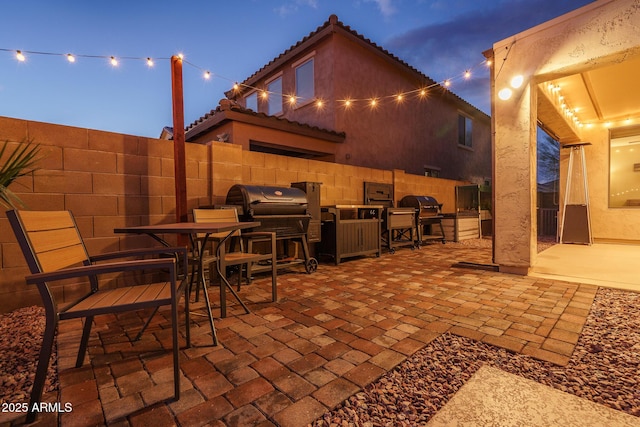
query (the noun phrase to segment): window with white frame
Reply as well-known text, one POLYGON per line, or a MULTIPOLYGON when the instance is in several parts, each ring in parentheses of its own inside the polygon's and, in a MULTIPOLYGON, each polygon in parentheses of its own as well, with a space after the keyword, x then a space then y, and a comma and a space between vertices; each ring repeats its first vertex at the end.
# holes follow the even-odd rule
POLYGON ((269 115, 276 115, 283 112, 283 107, 282 84, 282 77, 278 77, 267 84, 267 90, 269 94, 267 111, 269 115))
POLYGON ((245 108, 258 112, 258 104, 257 91, 256 93, 255 91, 245 97, 245 108))
POLYGON ((295 67, 296 91, 296 98, 302 103, 306 103, 311 101, 315 98, 314 77, 314 59, 312 58, 295 67))
POLYGON ((629 127, 619 128, 610 130, 610 160, 609 183, 609 208, 629 208, 640 209, 640 126, 631 126, 629 127))
POLYGON ((458 143, 459 145, 471 148, 472 146, 472 126, 473 122, 471 118, 462 114, 458 114, 458 143))

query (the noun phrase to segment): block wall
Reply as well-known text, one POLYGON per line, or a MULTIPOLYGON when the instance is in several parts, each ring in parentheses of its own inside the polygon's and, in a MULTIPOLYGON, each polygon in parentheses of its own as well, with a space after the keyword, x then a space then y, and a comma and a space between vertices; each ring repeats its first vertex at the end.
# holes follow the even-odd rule
MULTIPOLYGON (((18 142, 28 139, 40 144, 42 156, 36 172, 15 182, 11 188, 32 210, 72 210, 90 254, 156 244, 149 237, 114 235, 113 228, 175 221, 175 201, 173 145, 170 141, 0 117, 0 141, 18 142)), ((455 186, 462 182, 410 175, 398 170, 388 171, 245 151, 238 145, 215 142, 210 145, 186 144, 188 210, 198 206, 224 203, 228 189, 235 183, 262 185, 288 186, 293 182, 306 181, 321 182, 321 201, 322 205, 345 204, 361 204, 364 199, 364 181, 395 184, 397 201, 406 194, 425 194, 435 196, 448 212, 454 207, 455 186)), ((41 303, 36 289, 25 284, 24 278, 29 272, 4 212, 0 213, 0 314, 21 307, 41 303)), ((56 289, 57 296, 63 300, 71 298, 79 292, 80 285, 67 284, 56 289)))

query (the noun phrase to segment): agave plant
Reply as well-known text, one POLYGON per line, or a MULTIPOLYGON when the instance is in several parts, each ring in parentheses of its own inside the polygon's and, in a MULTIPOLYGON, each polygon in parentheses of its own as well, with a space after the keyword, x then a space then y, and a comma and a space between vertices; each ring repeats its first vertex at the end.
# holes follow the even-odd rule
POLYGON ((7 152, 6 159, 0 168, 0 205, 9 208, 25 207, 25 205, 16 194, 7 188, 18 178, 29 174, 36 170, 35 165, 39 159, 38 154, 40 150, 40 146, 30 141, 24 141, 18 144, 12 152, 8 153, 10 142, 6 139, 0 149, 0 159, 5 158, 5 152, 7 152))

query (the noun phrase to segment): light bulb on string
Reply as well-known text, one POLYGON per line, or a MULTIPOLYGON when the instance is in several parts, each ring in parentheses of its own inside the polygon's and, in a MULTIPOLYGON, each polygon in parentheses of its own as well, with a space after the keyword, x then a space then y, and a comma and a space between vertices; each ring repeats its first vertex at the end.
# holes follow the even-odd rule
POLYGON ((444 82, 444 86, 446 87, 450 87, 451 86, 451 82, 450 79, 446 79, 444 82))
POLYGON ((148 57, 147 56, 146 61, 148 67, 152 67, 154 66, 154 62, 152 58, 148 57))
POLYGON ((204 79, 209 80, 211 78, 211 74, 210 71, 205 71, 203 74, 204 79))
POLYGON ((73 63, 76 61, 75 55, 74 57, 72 54, 68 53, 66 56, 66 57, 68 61, 68 62, 73 63))
POLYGON ((110 60, 111 65, 115 67, 118 66, 118 61, 113 55, 112 57, 111 55, 110 60))
POLYGON ((471 77, 471 72, 470 70, 466 70, 464 74, 464 78, 466 79, 470 79, 471 77))
POLYGON ((26 58, 23 53, 19 50, 17 50, 16 53, 16 59, 21 62, 23 62, 27 59, 26 58))

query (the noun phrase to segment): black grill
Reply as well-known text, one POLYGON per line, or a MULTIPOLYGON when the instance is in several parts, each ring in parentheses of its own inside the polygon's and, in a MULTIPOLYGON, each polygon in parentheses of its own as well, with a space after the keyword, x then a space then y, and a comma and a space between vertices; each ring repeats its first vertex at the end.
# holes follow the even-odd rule
MULTIPOLYGON (((307 233, 311 216, 308 212, 308 206, 306 194, 303 190, 296 188, 268 186, 244 185, 236 184, 227 192, 226 205, 236 206, 240 221, 258 221, 262 224, 252 231, 261 231, 276 232, 276 239, 286 239, 297 240, 301 242, 304 255, 304 262, 308 273, 317 270, 317 261, 309 255, 309 251, 307 239, 307 233)), ((279 263, 279 268, 286 263, 279 263)))
POLYGON ((444 245, 445 241, 444 230, 442 224, 442 220, 443 216, 441 212, 442 205, 432 196, 409 195, 402 198, 399 204, 403 207, 415 209, 416 226, 418 233, 418 245, 426 241, 435 240, 440 240, 444 245), (437 234, 434 229, 436 225, 439 228, 440 234, 437 234))
POLYGON ((414 234, 415 228, 415 210, 410 208, 398 207, 394 207, 393 185, 391 184, 364 182, 365 205, 379 205, 384 207, 382 214, 382 240, 387 246, 390 253, 394 253, 397 246, 409 246, 413 248, 415 244, 415 238, 414 234))

